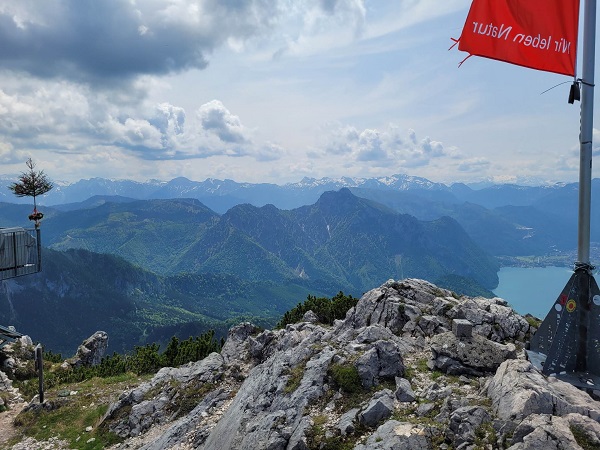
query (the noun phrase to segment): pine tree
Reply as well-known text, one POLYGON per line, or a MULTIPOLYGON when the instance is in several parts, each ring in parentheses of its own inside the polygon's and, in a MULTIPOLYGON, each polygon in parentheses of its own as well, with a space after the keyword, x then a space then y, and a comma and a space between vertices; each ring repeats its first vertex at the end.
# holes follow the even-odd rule
POLYGON ((43 217, 42 213, 37 211, 36 197, 44 194, 50 191, 54 186, 52 182, 46 176, 43 171, 36 171, 34 162, 30 157, 25 163, 29 170, 21 174, 17 182, 12 183, 8 188, 18 197, 24 197, 26 196, 33 197, 34 205, 33 213, 29 217, 30 220, 34 220, 37 228, 39 225, 39 220, 43 217))

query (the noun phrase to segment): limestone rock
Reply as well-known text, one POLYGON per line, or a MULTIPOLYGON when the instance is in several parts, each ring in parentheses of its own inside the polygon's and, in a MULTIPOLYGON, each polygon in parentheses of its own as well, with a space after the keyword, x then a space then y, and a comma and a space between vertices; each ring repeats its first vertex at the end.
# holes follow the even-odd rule
POLYGON ((396 399, 400 402, 411 402, 415 401, 415 394, 412 388, 410 383, 407 379, 399 377, 395 377, 396 384, 396 388, 395 395, 396 399))
POLYGON ((450 418, 449 429, 453 438, 453 443, 456 449, 457 448, 466 443, 472 443, 475 439, 475 433, 478 427, 487 422, 491 422, 491 417, 484 408, 476 406, 471 407, 464 407, 456 409, 451 415, 450 418))
POLYGON ((71 367, 76 368, 81 366, 88 367, 98 365, 106 353, 108 345, 108 334, 103 331, 98 331, 85 340, 78 348, 74 357, 65 361, 63 364, 64 368, 71 367))
POLYGON ((377 385, 380 379, 387 378, 393 378, 404 374, 404 367, 399 347, 392 341, 377 341, 373 347, 360 357, 358 359, 355 364, 359 374, 363 386, 368 388, 377 385))
MULTIPOLYGON (((122 394, 118 402, 111 405, 104 419, 108 424, 109 430, 122 437, 136 436, 147 431, 152 425, 165 423, 176 417, 182 406, 188 399, 178 394, 178 389, 192 393, 214 384, 221 379, 223 372, 223 357, 219 354, 213 353, 201 361, 187 364, 177 368, 163 368, 148 382, 144 383, 138 387, 122 394)), ((209 398, 213 390, 209 390, 205 396, 209 398)), ((213 397, 219 395, 212 393, 213 397)), ((203 399, 198 399, 199 404, 203 399)))
POLYGON ((517 340, 522 341, 530 330, 530 325, 524 318, 516 313, 511 308, 507 306, 505 301, 501 299, 468 298, 454 306, 448 312, 448 317, 469 320, 474 326, 474 332, 493 341, 500 342, 507 340, 517 340))
POLYGON ((210 434, 204 445, 203 449, 220 450, 243 448, 284 448, 288 441, 299 427, 305 426, 303 412, 310 403, 323 396, 326 388, 327 372, 335 353, 330 347, 320 348, 325 330, 321 327, 313 324, 303 323, 288 326, 276 345, 282 348, 252 370, 239 389, 234 400, 210 434), (291 383, 292 373, 300 375, 296 385, 291 383))
POLYGON ((589 395, 569 384, 552 377, 545 377, 534 368, 530 362, 521 360, 508 360, 501 365, 487 387, 487 394, 492 401, 493 410, 500 419, 507 420, 521 420, 532 414, 551 414, 562 416, 571 413, 578 413, 596 420, 600 420, 600 403, 592 399, 589 395))
POLYGON ((231 364, 248 358, 247 340, 251 336, 259 333, 260 329, 254 325, 248 322, 244 322, 231 328, 228 333, 227 339, 221 350, 221 355, 226 363, 231 364))
POLYGON ((400 422, 395 420, 389 420, 380 426, 372 435, 368 437, 366 443, 357 445, 354 450, 386 450, 391 449, 414 450, 423 450, 434 449, 423 428, 409 423, 400 422))
POLYGON ((438 400, 442 400, 450 396, 452 389, 448 386, 444 387, 439 385, 436 381, 430 384, 420 393, 419 397, 434 402, 438 400))
POLYGON ((304 417, 294 431, 290 437, 287 448, 286 450, 309 450, 306 434, 310 428, 313 424, 312 420, 308 417, 304 417))
POLYGON ((303 321, 311 323, 318 323, 319 321, 319 319, 317 315, 311 310, 308 310, 303 316, 303 321))
POLYGON ((578 434, 579 439, 584 438, 588 444, 587 448, 600 448, 600 424, 594 420, 579 414, 569 414, 564 417, 558 417, 547 414, 529 416, 517 427, 513 435, 513 444, 508 450, 548 450, 577 449, 582 448, 578 443, 574 433, 578 434))
POLYGON ((14 388, 12 384, 12 380, 8 378, 8 377, 4 372, 0 371, 0 397, 4 397, 7 401, 6 405, 3 400, 2 406, 10 406, 11 403, 18 403, 23 401, 18 389, 14 388))
POLYGON ((451 375, 459 375, 463 374, 480 376, 486 373, 495 372, 502 362, 510 358, 516 358, 516 347, 512 344, 503 345, 487 339, 479 335, 474 335, 470 338, 462 339, 457 338, 453 333, 447 332, 433 337, 430 342, 432 355, 432 362, 434 367, 451 375))
POLYGON ((598 403, 569 385, 534 373, 526 361, 507 359, 517 357, 514 344, 524 340, 532 328, 502 300, 459 296, 421 280, 389 281, 363 295, 354 308, 331 326, 318 324, 308 312, 302 321, 277 330, 262 330, 247 322, 232 328, 220 354, 210 354, 205 360, 178 368, 163 368, 152 380, 124 393, 110 409, 103 426, 127 439, 120 448, 226 450, 241 449, 306 450, 319 441, 322 448, 333 448, 341 442, 357 442, 355 450, 504 448, 506 443, 515 449, 538 448, 545 441, 552 448, 569 448, 573 440, 565 430, 578 430, 595 444, 597 437, 598 403), (449 332, 453 319, 468 319, 474 324, 472 337, 459 339, 449 332), (431 367, 466 377, 440 376, 423 366, 431 352, 431 367), (388 389, 376 391, 372 387, 396 381, 395 393, 388 389), (347 374, 348 384, 360 392, 347 393, 340 374, 347 374), (391 419, 406 416, 411 423, 391 419), (355 381, 357 369, 363 388, 355 381))
POLYGON ((356 429, 354 423, 360 410, 357 408, 353 408, 348 411, 341 416, 339 421, 337 427, 340 432, 341 436, 346 436, 348 434, 352 434, 356 429))
POLYGON ((388 418, 392 415, 394 408, 394 397, 392 392, 388 389, 384 389, 384 390, 377 392, 371 399, 368 404, 358 415, 358 422, 362 425, 369 427, 374 427, 382 421, 388 418))

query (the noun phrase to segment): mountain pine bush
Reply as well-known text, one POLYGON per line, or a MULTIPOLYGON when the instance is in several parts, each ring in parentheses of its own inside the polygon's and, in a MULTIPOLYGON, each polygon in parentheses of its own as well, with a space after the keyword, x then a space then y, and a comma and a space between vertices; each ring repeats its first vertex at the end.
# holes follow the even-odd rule
POLYGON ((332 325, 336 319, 343 319, 349 309, 355 306, 358 300, 350 295, 346 296, 341 290, 338 294, 331 298, 308 295, 307 300, 285 313, 280 321, 275 328, 284 328, 287 324, 300 322, 306 312, 311 311, 317 315, 320 323, 332 325))

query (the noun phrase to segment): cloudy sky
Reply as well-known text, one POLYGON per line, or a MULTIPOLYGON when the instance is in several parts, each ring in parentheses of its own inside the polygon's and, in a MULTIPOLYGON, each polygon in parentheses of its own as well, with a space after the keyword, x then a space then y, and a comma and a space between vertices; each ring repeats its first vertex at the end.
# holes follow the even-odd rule
POLYGON ((94 177, 169 180, 180 175, 195 180, 214 178, 254 182, 294 183, 304 177, 381 176, 404 173, 442 182, 492 180, 509 182, 576 181, 578 176, 579 106, 567 104, 568 84, 542 92, 570 78, 474 57, 458 68, 465 54, 450 48, 452 37, 459 37, 471 1, 465 0, 0 0, 0 174, 16 174, 25 168, 24 161, 31 156, 53 180, 70 181, 94 177))

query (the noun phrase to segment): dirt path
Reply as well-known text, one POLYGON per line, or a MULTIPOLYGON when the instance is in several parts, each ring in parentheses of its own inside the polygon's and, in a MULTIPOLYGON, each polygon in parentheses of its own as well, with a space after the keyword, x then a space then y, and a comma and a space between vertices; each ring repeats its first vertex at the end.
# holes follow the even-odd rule
POLYGON ((15 418, 27 404, 25 401, 21 403, 11 404, 10 409, 4 412, 0 413, 0 448, 5 448, 7 442, 18 434, 18 429, 14 427, 13 422, 15 418))

